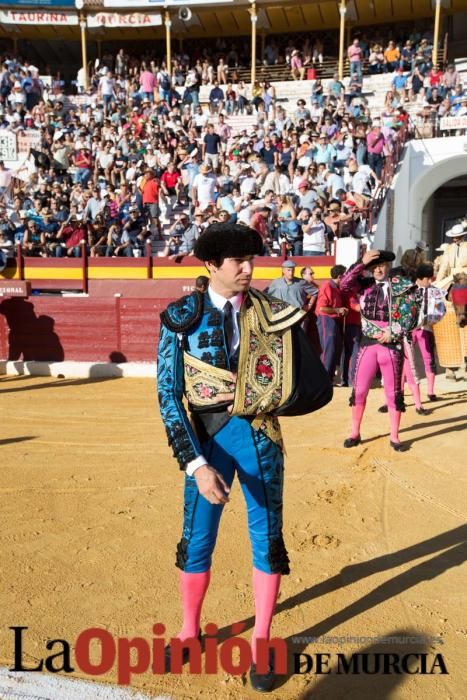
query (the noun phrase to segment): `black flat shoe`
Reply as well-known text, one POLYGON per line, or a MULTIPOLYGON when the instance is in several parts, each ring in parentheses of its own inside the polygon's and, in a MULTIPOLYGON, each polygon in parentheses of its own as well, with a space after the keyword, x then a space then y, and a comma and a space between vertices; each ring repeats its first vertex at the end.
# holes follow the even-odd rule
POLYGON ((355 438, 350 437, 345 440, 343 444, 344 448, 349 448, 357 446, 362 443, 361 442, 361 437, 359 436, 355 438))
POLYGON ((438 397, 434 394, 428 394, 428 397, 429 401, 434 402, 438 401, 438 397))
POLYGON ((388 406, 386 405, 382 405, 382 406, 378 408, 378 412, 383 413, 388 413, 388 406))
POLYGON ((403 443, 398 443, 391 441, 390 440, 390 445, 395 451, 399 452, 403 452, 407 450, 407 446, 403 443))
MULTIPOLYGON (((165 663, 164 665, 166 674, 171 672, 171 662, 172 652, 171 645, 169 644, 164 647, 164 655, 165 663)), ((186 664, 189 660, 190 655, 190 651, 188 647, 184 647, 182 650, 182 665, 186 664)), ((202 646, 203 640, 201 633, 198 634, 198 640, 202 646)))
POLYGON ((416 408, 416 412, 419 416, 420 415, 426 416, 430 414, 430 411, 422 407, 420 408, 416 408))
POLYGON ((272 691, 275 685, 276 675, 274 671, 274 658, 272 654, 270 654, 269 661, 269 669, 267 673, 261 674, 257 672, 255 663, 251 664, 249 675, 251 687, 257 692, 268 693, 272 691))

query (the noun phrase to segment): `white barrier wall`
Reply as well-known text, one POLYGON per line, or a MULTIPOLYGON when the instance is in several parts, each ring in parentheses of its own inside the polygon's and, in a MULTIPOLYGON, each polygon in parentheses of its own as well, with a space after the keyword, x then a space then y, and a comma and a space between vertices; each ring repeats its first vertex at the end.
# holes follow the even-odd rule
MULTIPOLYGON (((415 241, 427 238, 427 227, 424 221, 424 208, 436 190, 455 178, 467 175, 467 136, 460 136, 422 140, 413 140, 407 144, 402 161, 379 217, 375 236, 374 247, 390 247, 398 254, 398 261, 403 251, 414 246, 415 241)), ((427 240, 431 255, 441 240, 436 235, 432 235, 433 240, 427 240)), ((425 218, 431 214, 429 206, 425 212, 425 218)), ((464 206, 467 212, 467 201, 464 206)))

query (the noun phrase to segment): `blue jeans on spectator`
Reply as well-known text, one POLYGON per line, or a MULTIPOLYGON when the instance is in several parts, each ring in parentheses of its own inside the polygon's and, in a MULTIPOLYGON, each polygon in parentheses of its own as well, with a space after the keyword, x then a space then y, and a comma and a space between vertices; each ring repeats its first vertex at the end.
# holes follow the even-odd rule
POLYGON ((319 106, 322 107, 324 102, 324 97, 322 93, 315 94, 312 92, 311 98, 311 102, 318 102, 319 106))
POLYGON ((382 154, 368 153, 368 164, 375 173, 380 180, 384 163, 384 159, 382 154))
POLYGON ((303 250, 303 256, 322 256, 326 255, 326 253, 322 251, 310 250, 303 250))
POLYGON ((242 115, 248 103, 248 101, 244 96, 240 95, 237 102, 239 111, 242 115))
POLYGON ((300 238, 300 240, 289 241, 289 245, 291 246, 291 251, 290 251, 292 256, 299 256, 303 255, 303 242, 300 238))
POLYGON ((75 184, 81 184, 85 188, 88 183, 92 174, 91 170, 84 168, 78 168, 75 172, 74 176, 74 180, 75 184))
POLYGON ((105 94, 101 97, 103 97, 104 110, 106 113, 110 105, 114 102, 114 98, 113 94, 107 95, 109 94, 105 94))
MULTIPOLYGON (((55 249, 55 256, 58 257, 63 257, 67 256, 68 252, 69 249, 62 247, 64 246, 58 245, 55 249)), ((74 246, 73 249, 73 256, 76 257, 81 257, 81 250, 80 246, 74 246)))
POLYGON ((351 61, 350 64, 350 75, 357 74, 361 82, 362 78, 362 65, 361 61, 351 61))
POLYGON ((235 100, 226 100, 226 110, 228 115, 233 114, 237 106, 237 104, 235 100))
POLYGON ((398 60, 393 62, 385 62, 383 66, 383 69, 384 73, 390 72, 394 72, 398 68, 399 64, 398 60))
POLYGON ((358 144, 356 151, 356 159, 359 166, 366 163, 367 149, 365 144, 363 141, 358 144))

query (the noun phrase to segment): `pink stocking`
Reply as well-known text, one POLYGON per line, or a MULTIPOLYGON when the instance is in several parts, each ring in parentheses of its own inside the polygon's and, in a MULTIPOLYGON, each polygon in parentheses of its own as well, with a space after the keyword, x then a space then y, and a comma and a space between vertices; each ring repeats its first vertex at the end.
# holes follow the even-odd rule
POLYGON ((416 409, 418 409, 422 408, 420 389, 420 385, 419 384, 415 382, 411 383, 409 381, 409 387, 411 392, 414 399, 416 409))
POLYGON ((401 412, 393 409, 389 409, 390 425, 390 440, 393 442, 398 443, 400 442, 399 437, 399 429, 401 417, 401 412))
POLYGON ((360 437, 360 428, 365 408, 365 403, 360 405, 356 405, 352 406, 352 431, 350 437, 355 439, 360 437))
POLYGON ((256 641, 259 639, 269 639, 271 625, 280 585, 281 578, 281 574, 268 574, 253 567, 253 585, 255 604, 255 624, 252 637, 252 652, 253 660, 256 664, 256 641))
POLYGON ((180 586, 182 598, 183 614, 183 627, 177 637, 182 640, 198 637, 200 627, 200 621, 202 605, 210 582, 210 570, 200 573, 189 573, 182 571, 180 573, 180 586))
POLYGON ((426 372, 427 382, 427 391, 428 395, 434 395, 434 392, 435 374, 431 372, 426 372))

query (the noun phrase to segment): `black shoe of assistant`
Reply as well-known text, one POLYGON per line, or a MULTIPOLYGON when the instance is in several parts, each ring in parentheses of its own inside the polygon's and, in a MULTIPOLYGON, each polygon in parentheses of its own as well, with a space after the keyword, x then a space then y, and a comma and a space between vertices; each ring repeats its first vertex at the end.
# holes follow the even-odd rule
POLYGON ((388 413, 388 406, 386 405, 382 405, 382 406, 378 408, 378 412, 383 413, 388 413))
POLYGON ((428 398, 430 402, 434 402, 438 401, 438 397, 434 394, 428 394, 428 398))
POLYGON ((407 446, 403 443, 398 443, 391 441, 390 440, 390 445, 395 451, 399 452, 403 452, 407 450, 407 446))
POLYGON ((416 412, 419 416, 420 415, 426 416, 430 414, 430 411, 422 407, 420 408, 416 408, 416 412))
POLYGON ((357 446, 361 443, 361 439, 359 435, 357 438, 354 438, 350 437, 345 440, 343 444, 344 448, 349 448, 357 446))

